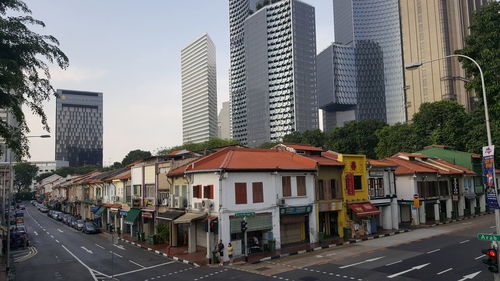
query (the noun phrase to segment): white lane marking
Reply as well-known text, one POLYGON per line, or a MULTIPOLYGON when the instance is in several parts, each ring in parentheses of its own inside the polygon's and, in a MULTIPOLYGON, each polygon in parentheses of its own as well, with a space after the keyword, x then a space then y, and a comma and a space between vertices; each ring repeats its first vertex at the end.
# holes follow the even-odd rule
POLYGON ((175 263, 175 261, 171 261, 169 262, 163 263, 152 266, 146 267, 143 268, 130 271, 117 274, 113 275, 116 277, 121 276, 128 274, 133 273, 140 271, 147 270, 153 268, 159 267, 165 265, 175 263))
MULTIPOLYGON (((92 276, 94 281, 98 281, 97 276, 96 278, 95 273, 96 271, 92 269, 84 263, 75 255, 63 245, 60 245, 71 255, 87 269, 90 271, 91 276, 92 276)), ((106 277, 109 278, 110 278, 110 276, 100 273, 101 274, 106 277)))
POLYGON ((473 223, 471 222, 465 222, 461 224, 466 225, 473 223))
POLYGON ((112 245, 122 250, 125 250, 125 248, 121 245, 114 244, 112 245))
POLYGON ((461 244, 469 242, 471 240, 466 240, 459 242, 459 244, 461 244))
POLYGON ((62 233, 65 231, 60 230, 62 229, 57 228, 58 231, 62 233))
POLYGON ((124 257, 114 252, 110 251, 109 252, 118 257, 122 258, 124 257))
POLYGON ((473 273, 463 276, 463 278, 457 281, 463 281, 468 279, 472 279, 476 277, 481 271, 479 271, 474 273, 473 273))
POLYGON ((142 265, 131 260, 128 261, 142 268, 146 267, 142 265))
POLYGON ((337 254, 335 253, 330 253, 325 255, 328 257, 335 255, 337 254))
POLYGON ((452 270, 454 268, 449 268, 447 269, 442 271, 436 274, 439 275, 440 275, 447 272, 452 270))
POLYGON ((96 246, 102 249, 106 249, 104 247, 98 244, 95 244, 96 246))
POLYGON ((93 252, 85 247, 81 246, 81 248, 87 252, 87 253, 92 254, 93 254, 93 252))
POLYGON ((415 270, 419 270, 429 265, 431 263, 428 263, 424 264, 412 267, 412 268, 399 272, 388 276, 390 279, 406 273, 415 270))
POLYGON ((475 260, 477 260, 486 256, 484 253, 483 255, 481 255, 475 258, 475 260))
POLYGON ((360 262, 352 264, 346 265, 338 268, 342 269, 354 266, 365 263, 374 261, 384 258, 384 256, 382 256, 380 257, 374 258, 365 260, 365 261, 360 262))
POLYGON ((402 260, 401 260, 391 263, 384 265, 387 266, 388 266, 402 262, 402 260))
POLYGON ((49 236, 54 239, 54 236, 52 235, 49 236))
POLYGON ((427 254, 430 254, 441 250, 439 249, 434 249, 436 250, 428 251, 427 254))
POLYGON ((38 235, 38 234, 35 230, 34 233, 37 237, 38 235))
POLYGON ((56 239, 55 241, 58 243, 60 243, 60 241, 56 239))

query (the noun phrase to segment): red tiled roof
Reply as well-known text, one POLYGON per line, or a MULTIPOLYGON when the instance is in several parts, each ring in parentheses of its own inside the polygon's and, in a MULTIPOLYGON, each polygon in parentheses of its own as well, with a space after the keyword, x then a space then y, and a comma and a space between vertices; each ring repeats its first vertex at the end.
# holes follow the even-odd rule
POLYGON ((174 151, 166 155, 170 156, 173 156, 181 154, 188 153, 189 151, 185 149, 180 150, 174 151))
POLYGON ((462 173, 473 175, 475 174, 475 172, 465 167, 460 166, 449 162, 445 160, 439 159, 430 159, 427 161, 436 161, 445 166, 445 167, 449 167, 453 169, 455 169, 459 171, 462 171, 462 173))
POLYGON ((420 154, 416 153, 400 152, 396 154, 391 157, 403 156, 410 157, 415 157, 424 159, 429 158, 427 155, 420 154))
POLYGON ((176 175, 184 172, 222 169, 229 170, 316 170, 316 161, 300 155, 283 150, 265 149, 242 148, 236 147, 228 147, 194 161, 169 172, 169 175, 176 175))
POLYGON ((396 176, 397 175, 405 175, 417 173, 436 173, 436 170, 427 167, 418 163, 401 158, 397 157, 390 157, 383 160, 394 163, 398 166, 395 171, 396 176))
POLYGON ((288 143, 282 143, 282 145, 292 148, 296 150, 317 151, 323 151, 323 149, 307 144, 288 143))
POLYGON ((130 179, 131 177, 131 171, 125 171, 127 172, 122 173, 110 178, 105 179, 107 180, 121 180, 130 179))
POLYGON ((381 160, 367 159, 369 165, 376 166, 397 166, 396 164, 385 160, 381 160))
MULTIPOLYGON (((414 160, 407 160, 399 156, 402 156, 406 156, 417 155, 419 154, 402 153, 398 153, 397 156, 390 157, 384 160, 389 161, 395 163, 399 165, 395 172, 396 175, 401 175, 419 173, 438 173, 442 175, 465 174, 475 174, 473 171, 464 167, 456 165, 444 160, 435 158, 431 159, 427 158, 427 157, 422 160, 418 159, 414 160)), ((416 156, 414 157, 421 158, 416 156)))
POLYGON ((338 158, 339 153, 330 151, 326 151, 328 152, 322 152, 322 156, 325 157, 335 160, 339 159, 338 158))
POLYGON ((343 166, 346 165, 342 162, 325 157, 321 156, 309 155, 303 155, 306 157, 311 159, 315 161, 320 165, 331 166, 343 166))

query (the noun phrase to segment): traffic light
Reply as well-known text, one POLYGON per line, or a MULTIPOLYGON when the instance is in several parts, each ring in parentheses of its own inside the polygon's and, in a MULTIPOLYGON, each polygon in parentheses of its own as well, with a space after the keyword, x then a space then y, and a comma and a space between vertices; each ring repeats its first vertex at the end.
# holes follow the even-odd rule
POLYGON ((247 231, 247 222, 246 220, 242 220, 241 223, 241 232, 243 233, 247 231))
POLYGON ((217 233, 218 231, 218 220, 214 220, 210 221, 210 230, 209 230, 210 232, 217 233))
POLYGON ((488 270, 491 272, 498 273, 498 263, 497 250, 493 248, 488 249, 484 250, 481 252, 487 256, 487 259, 484 259, 483 262, 484 263, 488 265, 488 270))

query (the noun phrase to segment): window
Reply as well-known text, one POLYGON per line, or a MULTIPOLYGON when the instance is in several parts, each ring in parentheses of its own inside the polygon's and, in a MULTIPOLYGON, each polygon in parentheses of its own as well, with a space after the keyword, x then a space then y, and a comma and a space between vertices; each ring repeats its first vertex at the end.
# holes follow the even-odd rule
POLYGON ((213 191, 213 185, 207 185, 209 186, 204 186, 203 189, 203 198, 209 199, 213 199, 214 198, 213 191))
POLYGON ((297 183, 297 196, 305 196, 307 195, 306 190, 305 176, 298 176, 296 177, 297 183))
POLYGON ((335 179, 331 179, 330 182, 330 199, 336 199, 337 197, 337 191, 336 187, 337 188, 335 179))
POLYGON ((175 185, 174 188, 174 195, 179 196, 180 195, 179 191, 180 193, 179 186, 180 185, 175 185))
POLYGON ((164 200, 168 199, 168 192, 158 192, 158 202, 161 206, 163 204, 164 200))
POLYGON ((193 188, 193 198, 203 198, 202 195, 202 186, 200 185, 194 185, 193 188))
POLYGON ((235 183, 235 203, 238 204, 246 204, 247 202, 247 196, 246 187, 246 183, 235 183))
POLYGON ((355 190, 362 190, 362 176, 354 176, 354 184, 355 190))
POLYGON ((317 194, 318 192, 317 196, 318 200, 325 200, 325 194, 324 185, 324 181, 322 180, 318 180, 318 185, 317 194))
POLYGON ((134 185, 133 188, 133 195, 137 197, 140 197, 141 195, 141 185, 134 185))
POLYGON ((283 176, 282 179, 282 187, 283 197, 289 197, 292 195, 291 192, 291 177, 289 176, 283 176))
POLYGON ((145 186, 145 196, 143 197, 148 198, 154 198, 155 196, 155 185, 153 184, 148 184, 146 185, 145 186))
POLYGON ((253 202, 254 203, 260 203, 264 202, 263 193, 263 183, 261 182, 253 182, 252 184, 253 202))

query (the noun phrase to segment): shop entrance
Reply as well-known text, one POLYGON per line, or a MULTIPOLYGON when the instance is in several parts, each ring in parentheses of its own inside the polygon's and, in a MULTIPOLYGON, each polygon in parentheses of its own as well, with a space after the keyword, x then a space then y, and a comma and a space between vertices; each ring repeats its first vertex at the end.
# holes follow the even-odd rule
POLYGON ((325 235, 325 237, 337 237, 339 236, 338 229, 338 212, 336 211, 331 211, 329 212, 320 212, 319 215, 319 231, 325 235))

